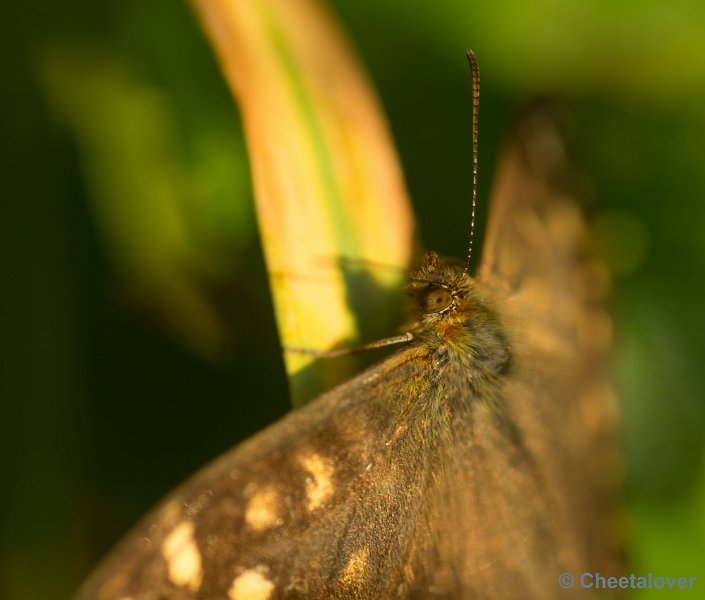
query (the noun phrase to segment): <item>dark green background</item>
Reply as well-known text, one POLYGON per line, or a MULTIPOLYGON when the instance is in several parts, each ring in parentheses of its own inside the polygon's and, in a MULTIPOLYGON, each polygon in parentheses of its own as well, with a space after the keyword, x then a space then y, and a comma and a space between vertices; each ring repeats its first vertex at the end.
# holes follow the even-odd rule
MULTIPOLYGON (((287 410, 286 386, 253 214, 247 164, 237 112, 187 5, 164 1, 64 1, 38 8, 13 0, 2 4, 2 211, 0 243, 2 458, 0 598, 67 598, 108 547, 155 501, 200 465, 287 410), (187 299, 195 296, 218 318, 209 330, 187 299)), ((470 175, 469 84, 464 48, 474 48, 482 67, 480 224, 499 146, 514 109, 537 94, 562 98, 570 145, 584 186, 597 249, 614 272, 616 340, 613 365, 623 410, 628 509, 624 515, 635 572, 698 577, 696 589, 683 597, 705 597, 705 485, 704 454, 705 260, 705 10, 700 2, 501 2, 485 3, 336 0, 333 4, 357 46, 381 96, 397 142, 425 245, 448 255, 465 253, 470 175)), ((652 591, 640 597, 668 597, 652 591)))

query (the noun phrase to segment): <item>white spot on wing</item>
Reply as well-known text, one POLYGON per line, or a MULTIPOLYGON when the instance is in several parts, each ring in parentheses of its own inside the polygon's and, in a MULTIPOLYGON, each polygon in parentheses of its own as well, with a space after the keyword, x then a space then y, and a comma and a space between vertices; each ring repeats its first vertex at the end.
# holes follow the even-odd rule
POLYGON ((368 548, 364 548, 354 552, 351 556, 341 576, 342 582, 347 585, 359 585, 364 578, 370 553, 368 548))
POLYGON ((203 575, 201 556, 195 541, 194 535, 195 527, 192 522, 185 521, 177 525, 164 540, 161 547, 162 554, 167 562, 169 579, 177 586, 187 586, 193 592, 197 592, 200 587, 203 575))
POLYGON ((333 492, 333 485, 331 479, 333 472, 333 466, 322 458, 319 454, 313 453, 299 458, 300 462, 305 469, 311 474, 306 480, 306 491, 308 499, 308 509, 311 511, 317 508, 330 497, 333 492))
POLYGON ((274 588, 274 584, 263 574, 269 570, 265 567, 258 567, 255 569, 249 569, 243 572, 234 579, 228 594, 230 600, 268 600, 274 588))
POLYGON ((281 524, 281 519, 279 518, 277 502, 277 494, 274 489, 267 487, 255 492, 248 502, 245 511, 245 519, 247 524, 253 529, 257 531, 261 531, 273 526, 281 524))

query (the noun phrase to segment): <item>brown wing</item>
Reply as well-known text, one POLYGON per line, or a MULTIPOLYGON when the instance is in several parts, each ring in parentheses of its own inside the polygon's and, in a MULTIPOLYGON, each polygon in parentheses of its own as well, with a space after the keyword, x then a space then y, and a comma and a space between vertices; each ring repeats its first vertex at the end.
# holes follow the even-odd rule
MULTIPOLYGON (((609 320, 601 307, 606 285, 585 255, 585 229, 575 200, 559 185, 567 170, 560 137, 545 113, 535 113, 523 121, 504 152, 496 178, 485 248, 477 282, 491 295, 509 340, 512 362, 496 402, 497 410, 479 404, 461 436, 471 445, 458 468, 463 470, 470 485, 461 508, 467 515, 467 560, 464 567, 469 586, 482 598, 566 598, 566 591, 558 586, 558 577, 564 571, 577 577, 585 570, 620 575, 619 547, 614 531, 618 465, 614 439, 615 413, 611 392, 601 372, 609 341, 609 320)), ((574 593, 585 593, 576 582, 574 593)))
POLYGON ((403 441, 405 433, 398 423, 400 400, 411 392, 428 393, 435 379, 422 347, 405 349, 294 413, 215 461, 174 493, 127 538, 78 595, 82 599, 231 598, 381 598, 407 594, 415 586, 430 587, 425 570, 410 566, 429 563, 429 529, 425 495, 434 482, 429 460, 424 459, 423 442, 416 439, 403 441))
MULTIPOLYGON (((508 370, 485 386, 474 379, 478 372, 461 358, 451 368, 443 348, 418 342, 289 416, 226 455, 185 484, 137 529, 83 590, 82 599, 230 598, 478 598, 495 599, 568 597, 558 585, 559 573, 596 570, 617 576, 614 546, 605 527, 613 490, 608 397, 598 368, 606 341, 598 333, 603 322, 582 250, 582 225, 573 203, 556 192, 546 171, 532 163, 535 140, 525 136, 510 144, 502 164, 479 285, 500 313, 513 358, 508 370)), ((472 323, 482 337, 483 322, 472 323)))

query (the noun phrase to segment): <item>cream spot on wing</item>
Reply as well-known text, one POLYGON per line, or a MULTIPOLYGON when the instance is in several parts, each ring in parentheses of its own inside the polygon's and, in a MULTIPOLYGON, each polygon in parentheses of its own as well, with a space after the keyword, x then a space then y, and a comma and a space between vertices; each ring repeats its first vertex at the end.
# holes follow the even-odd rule
POLYGON ((245 511, 245 519, 247 524, 253 529, 257 531, 261 531, 275 525, 281 524, 281 519, 279 518, 277 502, 277 492, 273 489, 268 487, 257 491, 248 502, 245 511))
POLYGON ((341 575, 342 582, 347 585, 353 585, 360 584, 365 574, 369 557, 369 548, 363 548, 353 553, 341 575))
POLYGON ((263 574, 268 569, 259 567, 256 569, 249 569, 243 572, 235 578, 228 592, 229 600, 268 600, 270 597, 274 588, 274 584, 263 574))
POLYGON ((167 563, 169 579, 177 586, 188 586, 192 592, 196 592, 200 587, 203 575, 201 556, 194 538, 195 525, 187 521, 178 524, 164 540, 161 547, 162 553, 167 563))
POLYGON ((333 472, 333 466, 322 458, 319 454, 312 454, 300 457, 300 462, 305 469, 309 472, 310 476, 306 478, 306 492, 308 499, 308 510, 311 511, 317 508, 330 497, 333 491, 333 485, 331 479, 333 472))

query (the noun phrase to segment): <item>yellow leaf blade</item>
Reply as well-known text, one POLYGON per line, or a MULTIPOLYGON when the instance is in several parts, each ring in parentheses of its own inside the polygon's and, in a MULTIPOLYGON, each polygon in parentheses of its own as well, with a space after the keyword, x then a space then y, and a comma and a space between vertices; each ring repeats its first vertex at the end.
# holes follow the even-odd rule
MULTIPOLYGON (((341 258, 358 265, 383 265, 388 268, 369 268, 366 277, 373 282, 361 292, 372 307, 388 300, 387 289, 398 286, 411 254, 412 218, 401 173, 379 105, 343 36, 331 18, 315 3, 308 0, 192 0, 219 58, 226 78, 241 107, 253 174, 258 215, 283 347, 325 350, 356 338, 358 326, 347 304, 360 290, 351 289, 359 279, 341 270, 341 258)), ((298 373, 312 361, 308 357, 287 353, 288 373, 298 373)), ((316 376, 318 382, 292 386, 294 397, 308 395, 326 383, 316 376)))

